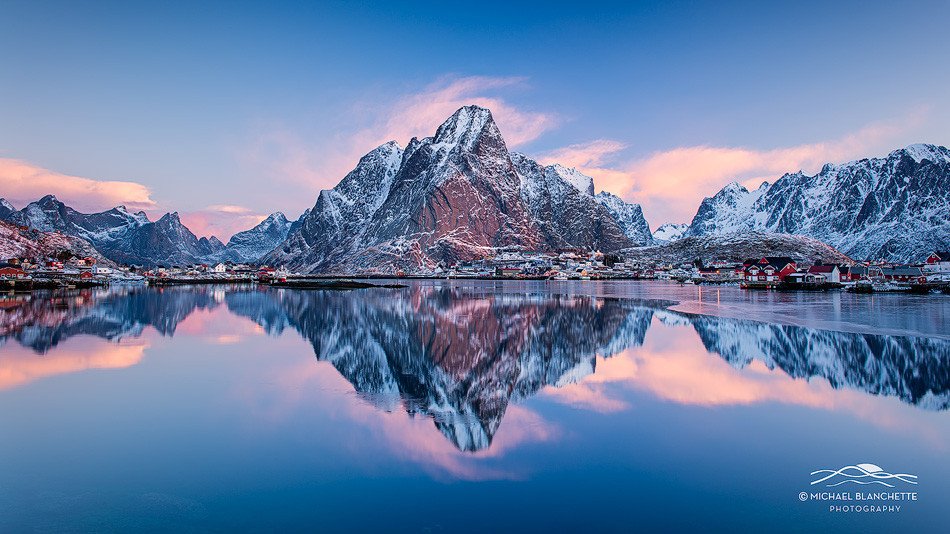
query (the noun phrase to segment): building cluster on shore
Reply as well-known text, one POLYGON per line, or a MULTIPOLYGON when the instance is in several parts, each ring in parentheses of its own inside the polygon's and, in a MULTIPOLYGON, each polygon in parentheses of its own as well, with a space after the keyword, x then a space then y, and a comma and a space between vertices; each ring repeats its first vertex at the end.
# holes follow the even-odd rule
POLYGON ((226 263, 165 267, 161 266, 145 269, 129 266, 104 265, 95 258, 73 256, 56 258, 10 258, 0 262, 0 289, 42 289, 62 287, 91 287, 119 283, 149 283, 157 285, 187 283, 249 282, 258 280, 262 276, 274 273, 275 269, 261 268, 253 265, 226 263))
POLYGON ((478 278, 593 279, 625 278, 674 280, 700 282, 725 282, 742 283, 751 287, 756 285, 773 286, 780 283, 815 284, 847 284, 860 281, 895 282, 910 284, 950 282, 950 252, 935 252, 922 264, 908 265, 874 262, 863 262, 836 265, 819 263, 804 265, 788 257, 767 256, 747 259, 742 262, 719 260, 705 261, 701 259, 680 264, 651 262, 645 263, 626 261, 621 257, 597 252, 568 251, 557 253, 506 253, 484 259, 433 268, 426 276, 478 278))
MULTIPOLYGON (((821 289, 843 287, 861 291, 884 291, 950 287, 950 252, 933 252, 923 264, 906 265, 866 262, 847 264, 823 264, 803 265, 789 257, 773 256, 746 259, 742 262, 715 260, 707 262, 700 259, 685 263, 633 262, 616 255, 578 250, 565 250, 556 252, 505 252, 487 258, 437 267, 421 273, 412 273, 412 277, 441 278, 571 280, 636 279, 674 280, 685 283, 733 283, 749 289, 821 289)), ((215 283, 279 282, 306 276, 266 266, 226 263, 166 267, 160 266, 147 269, 101 265, 94 257, 44 258, 43 260, 12 258, 0 263, 0 286, 18 289, 92 286, 126 282, 141 282, 156 285, 215 283)), ((406 277, 404 272, 364 272, 359 277, 406 277)))

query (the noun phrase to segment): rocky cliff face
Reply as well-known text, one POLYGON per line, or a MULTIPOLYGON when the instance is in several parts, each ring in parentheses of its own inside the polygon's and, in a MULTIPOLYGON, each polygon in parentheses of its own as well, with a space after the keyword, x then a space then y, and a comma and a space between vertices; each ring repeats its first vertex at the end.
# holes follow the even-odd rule
POLYGON ((556 165, 544 167, 519 154, 510 154, 489 110, 475 106, 463 107, 441 125, 433 137, 412 140, 404 151, 394 141, 380 146, 362 158, 356 168, 331 190, 323 191, 302 225, 262 261, 307 271, 413 270, 484 257, 500 250, 537 250, 569 247, 596 248, 608 251, 639 244, 645 227, 647 240, 650 232, 637 206, 593 196, 593 180, 573 170, 556 165), (627 218, 618 221, 618 213, 627 218))
POLYGON ((881 158, 864 159, 841 165, 828 164, 814 177, 802 173, 786 174, 772 185, 766 184, 752 192, 733 182, 714 196, 703 201, 686 235, 693 236, 753 230, 804 235, 824 241, 856 259, 879 259, 904 262, 921 262, 931 251, 950 249, 950 149, 933 145, 912 145, 881 158))
POLYGON ((638 206, 625 203, 617 197, 604 193, 594 195, 593 180, 574 170, 558 165, 543 166, 521 154, 513 153, 511 158, 521 180, 520 190, 522 199, 541 232, 545 248, 579 248, 611 251, 643 243, 642 227, 637 227, 638 222, 646 225, 638 206))

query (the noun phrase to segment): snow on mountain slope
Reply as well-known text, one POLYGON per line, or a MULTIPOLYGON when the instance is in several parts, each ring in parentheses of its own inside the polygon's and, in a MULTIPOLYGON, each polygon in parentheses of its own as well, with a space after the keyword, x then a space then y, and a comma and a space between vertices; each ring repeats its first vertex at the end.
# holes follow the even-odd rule
POLYGON ((67 251, 78 257, 92 257, 107 265, 112 264, 105 258, 89 243, 83 239, 67 235, 56 231, 22 230, 16 225, 0 220, 0 261, 15 258, 24 258, 42 260, 55 257, 61 252, 67 251))
POLYGON ((653 233, 654 240, 658 243, 668 243, 680 239, 689 228, 689 224, 666 223, 657 228, 653 233))
POLYGON ((13 205, 9 203, 6 199, 0 198, 0 220, 6 220, 10 215, 16 211, 13 205))
POLYGON ((696 215, 683 235, 688 236, 696 236, 714 233, 728 233, 752 229, 754 225, 749 215, 753 212, 755 203, 769 190, 770 184, 764 181, 758 189, 750 191, 736 182, 731 182, 712 197, 708 197, 702 201, 696 215))
POLYGON ((587 249, 612 250, 636 245, 642 242, 642 236, 635 233, 633 241, 626 233, 627 228, 622 224, 635 219, 636 214, 627 210, 627 205, 621 201, 616 206, 603 202, 600 196, 593 196, 593 180, 572 169, 567 169, 559 165, 543 166, 521 154, 512 153, 511 158, 520 178, 521 197, 542 233, 546 248, 568 248, 579 247, 587 249))
POLYGON ((640 205, 626 202, 619 197, 602 190, 595 198, 608 210, 620 226, 623 232, 635 246, 645 246, 653 244, 653 240, 649 225, 644 217, 640 205))
POLYGON ((894 151, 883 158, 862 159, 841 165, 826 164, 814 177, 802 173, 786 174, 772 185, 750 192, 733 183, 702 203, 686 235, 694 236, 753 230, 805 235, 824 241, 856 259, 880 259, 903 262, 920 262, 932 251, 950 249, 950 150, 941 146, 918 144, 894 151))
MULTIPOLYGON (((117 262, 147 266, 162 265, 182 265, 228 261, 239 263, 254 262, 284 240, 294 225, 300 226, 301 220, 290 223, 282 213, 275 213, 250 230, 234 234, 226 247, 216 236, 198 238, 181 221, 177 213, 170 213, 152 223, 144 212, 131 213, 123 205, 100 213, 87 214, 76 211, 50 194, 18 210, 10 211, 0 217, 14 224, 46 232, 58 232, 87 241, 105 256, 117 262)), ((0 202, 0 215, 6 207, 13 208, 4 202, 0 202)))
POLYGON ((232 261, 236 263, 253 263, 270 252, 287 237, 293 223, 281 212, 275 212, 251 229, 234 234, 218 253, 212 254, 212 258, 218 261, 232 261))

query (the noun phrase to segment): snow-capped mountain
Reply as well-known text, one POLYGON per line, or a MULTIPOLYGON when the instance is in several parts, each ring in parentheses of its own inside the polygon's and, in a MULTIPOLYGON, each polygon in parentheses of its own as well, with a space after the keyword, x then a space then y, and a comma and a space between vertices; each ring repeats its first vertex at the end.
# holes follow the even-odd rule
POLYGON ((97 247, 107 256, 121 263, 151 265, 185 265, 202 262, 207 258, 224 251, 224 244, 215 237, 199 239, 182 223, 177 212, 164 214, 159 220, 128 228, 124 233, 117 235, 112 239, 98 243, 97 247))
POLYGON ((280 212, 274 213, 253 228, 233 235, 227 246, 214 236, 197 238, 181 221, 177 212, 166 214, 157 221, 151 222, 144 212, 131 213, 123 205, 100 213, 85 214, 69 207, 52 195, 48 195, 18 210, 5 201, 0 200, 0 219, 41 232, 56 232, 88 242, 105 257, 120 263, 150 266, 159 265, 181 265, 227 261, 238 263, 253 263, 272 250, 287 237, 290 232, 301 225, 307 213, 292 223, 280 212))
POLYGON ((805 235, 824 241, 856 259, 880 259, 905 262, 922 261, 931 251, 950 249, 950 150, 941 146, 918 144, 894 151, 883 158, 864 159, 840 165, 826 164, 816 176, 808 176, 801 172, 785 175, 773 184, 749 191, 735 183, 730 184, 714 196, 703 201, 686 235, 693 236, 752 230, 805 235))
POLYGON ((294 223, 288 220, 282 212, 275 212, 251 229, 236 233, 229 240, 226 246, 219 253, 211 255, 216 261, 231 261, 237 263, 253 263, 270 252, 279 244, 285 240, 294 223))
POLYGON ((144 212, 131 213, 122 205, 103 212, 90 214, 81 213, 66 205, 52 195, 47 195, 17 211, 9 213, 5 219, 15 224, 32 228, 42 231, 56 231, 87 240, 95 246, 116 239, 130 229, 148 223, 148 219, 144 212))
POLYGON ((658 227, 653 233, 653 239, 658 243, 667 243, 675 241, 683 237, 684 233, 689 229, 690 225, 683 223, 667 223, 658 227))
POLYGON ((510 154, 489 110, 475 106, 465 106, 445 121, 432 137, 411 140, 404 151, 393 141, 372 150, 334 189, 322 191, 300 228, 291 231, 287 239, 261 261, 307 271, 350 271, 401 268, 410 270, 483 257, 503 249, 537 250, 570 247, 599 248, 608 251, 642 243, 629 237, 652 239, 638 207, 593 196, 593 181, 575 170, 556 165, 544 167, 519 154, 510 154), (610 205, 630 216, 623 226, 610 210, 610 205))

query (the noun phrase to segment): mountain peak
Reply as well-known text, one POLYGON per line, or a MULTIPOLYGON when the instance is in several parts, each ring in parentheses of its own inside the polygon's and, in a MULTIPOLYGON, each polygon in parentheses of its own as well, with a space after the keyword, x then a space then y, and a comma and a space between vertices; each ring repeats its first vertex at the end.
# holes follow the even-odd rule
POLYGON ((747 189, 736 181, 732 181, 721 189, 720 194, 748 193, 747 189))
POLYGON ((56 196, 52 194, 49 194, 44 196, 37 201, 37 204, 43 205, 56 204, 60 204, 60 203, 56 196))
POLYGON ((476 140, 484 133, 500 136, 490 110, 476 105, 463 106, 438 127, 434 139, 434 143, 461 144, 467 147, 473 146, 476 140))
POLYGON ((181 224, 178 212, 173 212, 167 213, 160 218, 156 223, 162 223, 166 224, 173 223, 181 224))

